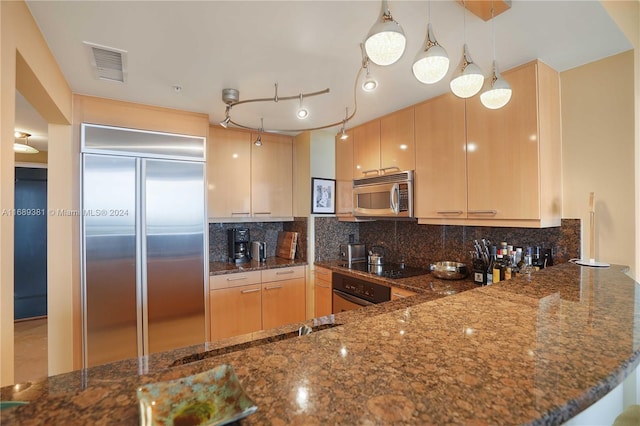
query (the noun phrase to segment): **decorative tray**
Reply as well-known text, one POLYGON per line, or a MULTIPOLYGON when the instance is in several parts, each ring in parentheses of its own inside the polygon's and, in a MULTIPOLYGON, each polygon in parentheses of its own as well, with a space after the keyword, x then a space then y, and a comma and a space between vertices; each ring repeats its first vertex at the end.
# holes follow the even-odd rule
POLYGON ((168 425, 179 426, 212 425, 223 425, 245 417, 255 412, 258 408, 255 404, 245 393, 231 365, 224 364, 216 367, 208 371, 175 380, 148 384, 138 388, 137 393, 140 409, 140 424, 144 426, 168 425))

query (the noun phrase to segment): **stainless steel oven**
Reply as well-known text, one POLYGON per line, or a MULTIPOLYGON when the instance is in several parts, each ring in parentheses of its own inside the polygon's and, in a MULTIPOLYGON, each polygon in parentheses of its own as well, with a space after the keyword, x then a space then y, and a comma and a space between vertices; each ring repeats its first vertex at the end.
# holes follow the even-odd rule
POLYGON ((333 272, 332 279, 333 290, 332 301, 332 313, 338 313, 388 301, 391 299, 391 291, 390 287, 354 277, 349 275, 333 272))

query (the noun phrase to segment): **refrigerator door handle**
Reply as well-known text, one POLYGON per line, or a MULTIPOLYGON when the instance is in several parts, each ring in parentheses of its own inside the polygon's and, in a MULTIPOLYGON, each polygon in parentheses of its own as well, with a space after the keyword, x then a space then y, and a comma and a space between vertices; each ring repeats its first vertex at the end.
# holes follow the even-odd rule
POLYGON ((139 296, 138 309, 138 356, 149 355, 149 340, 147 331, 148 329, 148 306, 147 277, 147 250, 146 207, 146 189, 144 184, 144 180, 146 176, 146 160, 137 159, 136 166, 137 187, 141 195, 137 199, 137 214, 136 221, 140 232, 137 233, 137 237, 141 255, 136 258, 136 265, 140 279, 137 284, 137 291, 139 296))

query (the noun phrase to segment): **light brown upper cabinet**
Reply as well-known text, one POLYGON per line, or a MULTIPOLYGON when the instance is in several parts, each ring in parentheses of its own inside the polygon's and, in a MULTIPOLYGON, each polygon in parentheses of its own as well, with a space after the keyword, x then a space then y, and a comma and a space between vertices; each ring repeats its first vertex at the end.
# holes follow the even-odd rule
POLYGON ((336 175, 336 192, 337 196, 336 205, 336 216, 352 216, 353 202, 353 195, 352 182, 354 177, 353 144, 354 137, 352 130, 347 131, 348 138, 344 140, 340 139, 339 135, 335 137, 336 175))
POLYGON ((414 107, 410 107, 385 116, 380 119, 380 166, 381 174, 390 173, 415 169, 414 117, 414 107))
POLYGON ((217 218, 250 217, 251 213, 251 148, 252 144, 250 132, 240 131, 211 126, 207 148, 208 207, 208 217, 217 218))
POLYGON ((286 220, 293 217, 293 143, 291 137, 283 135, 262 134, 263 145, 259 147, 253 144, 258 135, 247 131, 210 126, 210 130, 207 153, 208 201, 208 216, 210 220, 243 221, 286 220))
POLYGON ((380 120, 375 120, 354 128, 353 129, 353 178, 360 178, 368 176, 374 176, 379 174, 380 164, 380 120))
POLYGON ((490 110, 482 105, 478 96, 462 101, 448 94, 416 106, 417 169, 416 174, 416 214, 422 224, 462 224, 480 226, 548 227, 560 225, 561 211, 561 163, 559 77, 557 72, 539 61, 532 61, 502 74, 510 84, 513 92, 510 102, 499 110, 490 110), (466 123, 466 144, 464 135, 466 123))
POLYGON ((466 141, 465 136, 465 101, 450 93, 429 100, 415 106, 415 123, 416 155, 414 212, 417 217, 428 219, 433 223, 454 223, 466 219, 467 213, 466 141))
MULTIPOLYGON (((262 146, 251 145, 251 159, 252 217, 259 219, 292 217, 293 207, 292 189, 293 185, 293 153, 292 138, 288 136, 262 133, 262 146)), ((257 138, 258 134, 252 134, 252 141, 257 138)))
POLYGON ((512 98, 506 106, 497 110, 490 110, 484 107, 477 96, 466 101, 467 145, 467 216, 470 223, 497 226, 547 227, 560 225, 561 213, 561 145, 559 83, 559 73, 539 61, 534 61, 503 73, 504 77, 512 87, 512 98))

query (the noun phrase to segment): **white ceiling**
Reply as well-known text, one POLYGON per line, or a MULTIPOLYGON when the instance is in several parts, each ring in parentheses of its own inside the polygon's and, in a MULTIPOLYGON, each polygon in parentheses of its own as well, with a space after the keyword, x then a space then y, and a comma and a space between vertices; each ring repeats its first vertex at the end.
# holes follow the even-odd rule
MULTIPOLYGON (((278 81, 280 97, 330 88, 330 93, 305 100, 311 115, 305 123, 294 117, 297 101, 239 105, 231 111, 234 121, 258 128, 263 116, 265 129, 296 129, 341 121, 347 108, 354 110, 354 79, 361 65, 360 44, 380 12, 380 1, 317 1, 310 1, 26 1, 73 91, 77 93, 199 112, 209 114, 212 124, 224 119, 223 87, 239 89, 241 99, 274 97, 274 83, 278 81), (85 41, 128 51, 127 81, 121 84, 94 78, 85 41), (178 94, 172 87, 176 85, 183 87, 178 94)), ((510 10, 495 18, 497 64, 504 70, 536 58, 562 71, 633 48, 597 1, 514 1, 510 10)), ((448 52, 453 65, 444 80, 434 85, 423 85, 412 76, 411 65, 425 38, 428 9, 428 1, 391 1, 389 3, 394 18, 404 27, 408 46, 401 60, 388 67, 371 66, 371 72, 381 84, 375 92, 369 94, 357 88, 357 113, 349 127, 446 92, 454 66, 459 62, 463 43, 463 6, 452 0, 431 2, 431 20, 437 40, 448 52)), ((466 40, 472 57, 488 76, 492 59, 491 23, 466 12, 466 40)))

